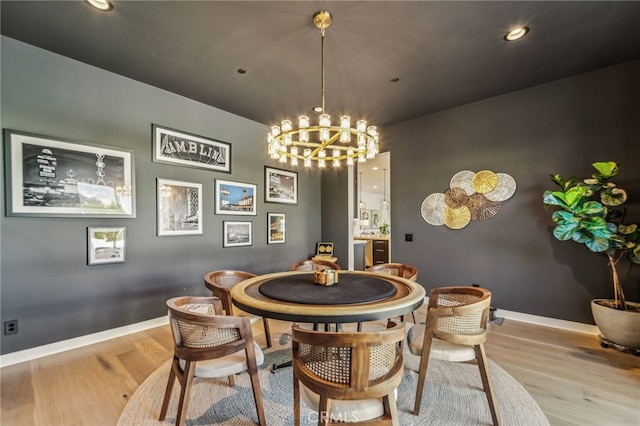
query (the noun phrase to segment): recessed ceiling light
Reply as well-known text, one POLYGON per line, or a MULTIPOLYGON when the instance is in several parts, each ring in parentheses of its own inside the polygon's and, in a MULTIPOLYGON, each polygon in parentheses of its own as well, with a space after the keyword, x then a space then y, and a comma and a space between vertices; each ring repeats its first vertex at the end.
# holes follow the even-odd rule
POLYGON ((376 170, 380 169, 376 166, 372 167, 372 170, 376 170))
POLYGON ((113 9, 113 5, 110 0, 85 0, 88 4, 102 11, 110 11, 113 9))
POLYGON ((505 34, 504 39, 506 41, 513 41, 518 40, 522 38, 529 32, 529 28, 525 26, 524 26, 513 29, 505 34))
POLYGON ((399 81, 400 80, 399 77, 394 77, 389 80, 394 83, 395 83, 399 81))
POLYGON ((314 106, 313 109, 314 112, 322 112, 322 106, 314 106))

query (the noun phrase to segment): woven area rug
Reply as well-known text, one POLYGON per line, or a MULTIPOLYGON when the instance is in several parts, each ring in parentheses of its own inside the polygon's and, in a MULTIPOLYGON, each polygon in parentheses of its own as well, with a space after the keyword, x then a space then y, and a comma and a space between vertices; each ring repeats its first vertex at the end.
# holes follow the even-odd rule
MULTIPOLYGON (((422 425, 480 425, 491 424, 491 418, 477 366, 434 360, 430 361, 420 415, 415 417, 412 413, 416 386, 419 358, 411 354, 405 349, 405 375, 399 388, 397 402, 401 426, 422 425)), ((230 388, 226 380, 203 380, 195 379, 188 408, 186 425, 251 425, 257 423, 254 401, 248 374, 244 373, 235 377, 235 388, 230 388)), ((259 368, 267 424, 275 426, 293 425, 293 413, 292 374, 290 366, 271 373, 271 365, 290 359, 290 349, 279 347, 265 351, 265 363, 259 368)), ((165 422, 157 421, 171 362, 167 362, 150 375, 134 393, 120 416, 118 426, 154 426, 175 424, 176 402, 179 389, 176 384, 165 422)), ((502 425, 520 425, 527 426, 550 425, 542 411, 526 390, 498 365, 489 360, 490 374, 502 425)), ((302 403, 302 425, 317 424, 317 416, 302 403)))

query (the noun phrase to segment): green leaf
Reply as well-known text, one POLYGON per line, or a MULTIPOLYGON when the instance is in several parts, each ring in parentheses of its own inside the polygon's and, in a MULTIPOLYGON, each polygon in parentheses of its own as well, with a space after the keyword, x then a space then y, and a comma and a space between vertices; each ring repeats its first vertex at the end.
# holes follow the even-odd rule
POLYGON ((622 189, 618 188, 610 188, 608 189, 604 189, 601 193, 601 200, 604 205, 611 206, 618 206, 622 204, 627 200, 627 196, 626 192, 622 189))
POLYGON ((591 165, 598 171, 599 175, 606 179, 608 179, 614 176, 618 173, 619 167, 617 163, 609 161, 610 162, 596 162, 591 165))
POLYGON ((585 241, 585 246, 594 252, 602 252, 606 251, 609 247, 609 240, 604 238, 593 238, 586 242, 585 241))
POLYGON ((585 243, 590 240, 590 237, 580 232, 575 232, 572 237, 573 240, 579 243, 585 243))
POLYGON ((543 195, 543 203, 549 205, 556 206, 560 206, 566 209, 566 205, 563 200, 559 199, 553 192, 549 191, 545 191, 543 195))
POLYGON ((580 220, 581 219, 575 216, 570 212, 566 211, 558 210, 559 211, 555 211, 552 215, 552 220, 556 223, 558 224, 569 221, 574 222, 579 222, 580 220))
POLYGON ((637 224, 627 225, 620 224, 618 227, 618 231, 622 234, 627 235, 634 233, 638 228, 637 224))
POLYGON ((567 222, 560 224, 553 230, 553 234, 556 239, 563 241, 568 240, 573 238, 573 234, 578 228, 579 223, 575 222, 567 222))
POLYGON ((600 202, 594 201, 588 201, 578 206, 574 209, 575 214, 590 215, 601 213, 605 209, 600 202))

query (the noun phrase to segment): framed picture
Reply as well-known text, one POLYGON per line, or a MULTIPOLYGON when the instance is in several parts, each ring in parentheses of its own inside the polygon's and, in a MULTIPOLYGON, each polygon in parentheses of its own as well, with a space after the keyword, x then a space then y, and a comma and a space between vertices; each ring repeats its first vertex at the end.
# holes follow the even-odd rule
POLYGON ((281 244, 286 242, 286 237, 285 214, 283 213, 267 213, 268 223, 268 229, 267 244, 281 244))
POLYGON ((198 183, 193 183, 157 178, 157 236, 189 235, 203 234, 202 223, 202 185, 198 183))
POLYGON ((371 223, 371 210, 367 209, 361 209, 360 211, 360 215, 361 227, 369 227, 371 223))
POLYGON ((381 211, 379 210, 371 210, 371 226, 372 228, 376 228, 380 227, 381 223, 381 211))
POLYGON ((252 246, 252 221, 223 221, 223 247, 252 246))
POLYGON ((231 144, 226 142, 212 139, 201 136, 168 128, 153 124, 152 128, 153 140, 153 162, 200 168, 221 172, 231 173, 231 144))
POLYGON ((256 200, 257 185, 248 183, 243 183, 217 179, 215 182, 215 214, 240 215, 257 215, 256 200))
POLYGON ((121 263, 125 262, 126 243, 125 227, 87 227, 87 261, 88 265, 94 265, 112 263, 121 263))
POLYGON ((117 217, 128 218, 135 218, 134 158, 132 151, 80 142, 76 142, 10 130, 4 130, 4 136, 6 169, 6 215, 11 216, 117 217))
POLYGON ((329 257, 333 256, 333 243, 331 242, 318 242, 316 246, 316 256, 325 256, 329 257))
POLYGON ((298 193, 297 172, 288 171, 265 166, 265 202, 292 204, 297 205, 298 199, 298 193))

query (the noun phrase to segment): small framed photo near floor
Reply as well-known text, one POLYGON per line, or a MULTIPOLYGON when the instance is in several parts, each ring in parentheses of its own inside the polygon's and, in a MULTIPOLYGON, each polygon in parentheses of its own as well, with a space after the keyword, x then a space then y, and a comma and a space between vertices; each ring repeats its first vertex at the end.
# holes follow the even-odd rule
POLYGON ((297 172, 278 169, 267 166, 265 166, 265 202, 280 203, 297 205, 298 201, 298 176, 297 172))
POLYGON ((114 263, 124 263, 126 251, 126 227, 87 227, 87 245, 88 249, 87 256, 87 261, 88 265, 94 265, 114 263))
POLYGON ((223 221, 223 247, 227 247, 252 246, 252 221, 223 221))
POLYGON ((194 183, 158 178, 157 181, 157 236, 193 235, 203 234, 202 221, 202 184, 198 183, 194 183))
POLYGON ((271 213, 271 212, 267 214, 268 220, 268 229, 267 244, 282 244, 286 242, 286 234, 285 217, 285 213, 271 213))

